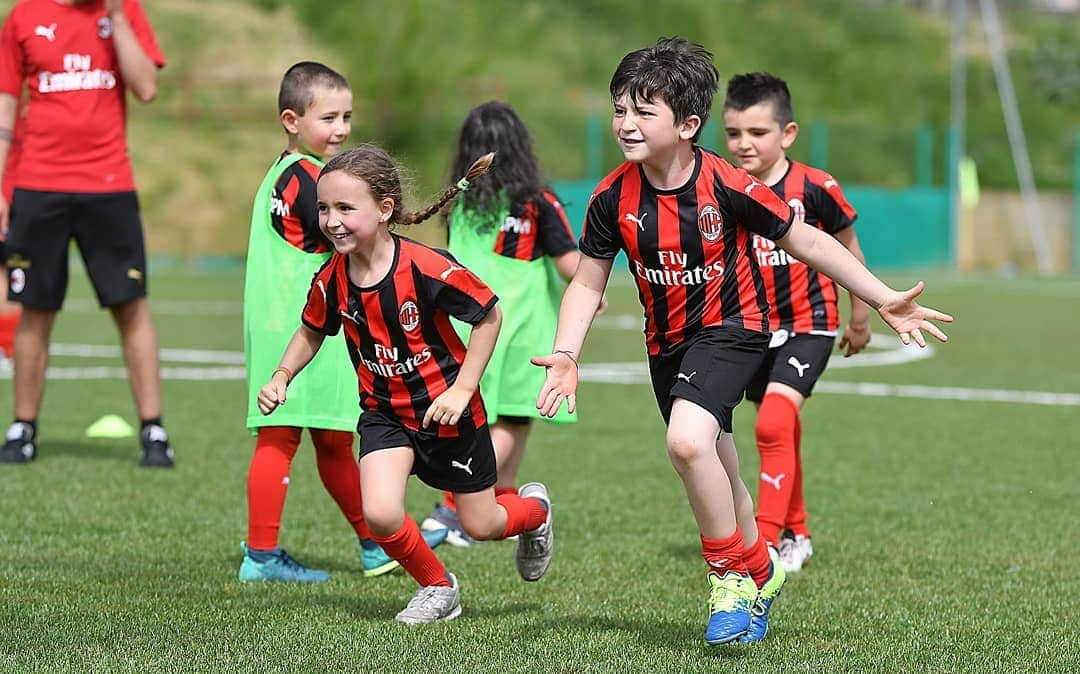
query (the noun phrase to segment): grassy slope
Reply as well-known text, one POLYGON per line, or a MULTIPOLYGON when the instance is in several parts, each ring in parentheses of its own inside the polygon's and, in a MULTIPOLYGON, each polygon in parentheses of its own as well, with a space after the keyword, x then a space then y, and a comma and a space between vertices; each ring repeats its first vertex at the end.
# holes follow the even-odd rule
MULTIPOLYGON (((1075 637, 1080 593, 1076 575, 1078 513, 1073 504, 1074 447, 1080 424, 1075 408, 819 395, 806 407, 804 448, 816 557, 778 601, 771 638, 757 649, 708 651, 701 644, 704 593, 694 527, 680 485, 662 450, 663 435, 648 387, 586 383, 580 397, 584 421, 574 429, 537 428, 521 476, 549 482, 557 509, 557 555, 549 577, 534 585, 515 579, 511 543, 439 552, 463 582, 466 613, 453 624, 405 630, 390 621, 413 591, 407 577, 362 580, 348 528, 322 490, 307 445, 295 462, 281 540, 301 559, 335 573, 331 584, 318 588, 241 586, 234 580, 245 523, 244 482, 252 442, 242 428, 243 383, 166 381, 167 419, 178 453, 179 468, 167 473, 139 470, 133 442, 86 441, 82 429, 107 411, 132 416, 125 382, 53 381, 46 399, 40 461, 28 467, 3 467, 0 591, 0 670, 489 671, 1078 671, 1080 660, 1075 637)), ((1080 392, 1080 375, 1053 355, 1080 339, 1076 281, 1007 282, 932 278, 929 302, 957 313, 952 340, 930 360, 909 366, 830 371, 825 379, 1080 392)), ((239 319, 179 311, 165 300, 206 300, 225 310, 239 302, 240 278, 236 274, 156 275, 156 308, 165 347, 239 349, 239 319)), ((114 332, 104 314, 79 311, 91 298, 83 278, 75 276, 74 303, 57 324, 57 342, 113 344, 114 332)), ((639 361, 640 335, 600 328, 592 333, 587 360, 639 361)), ((756 474, 750 409, 737 410, 736 428, 747 480, 756 474)), ((436 495, 414 483, 407 503, 414 517, 424 515, 436 495)), ((632 289, 620 284, 612 294, 613 314, 636 312, 632 289)), ((53 358, 56 366, 116 365, 117 361, 53 358)), ((0 395, 0 419, 10 414, 10 397, 0 395)))

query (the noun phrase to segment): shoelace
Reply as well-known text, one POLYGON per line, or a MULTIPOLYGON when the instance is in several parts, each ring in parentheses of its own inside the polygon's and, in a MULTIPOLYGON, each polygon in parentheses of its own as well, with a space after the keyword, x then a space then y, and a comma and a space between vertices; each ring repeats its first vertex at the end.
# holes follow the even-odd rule
MULTIPOLYGON (((724 584, 717 585, 713 585, 709 600, 710 613, 721 612, 729 612, 738 608, 739 603, 747 600, 737 588, 728 586, 724 584)), ((720 583, 725 583, 722 579, 720 583)))

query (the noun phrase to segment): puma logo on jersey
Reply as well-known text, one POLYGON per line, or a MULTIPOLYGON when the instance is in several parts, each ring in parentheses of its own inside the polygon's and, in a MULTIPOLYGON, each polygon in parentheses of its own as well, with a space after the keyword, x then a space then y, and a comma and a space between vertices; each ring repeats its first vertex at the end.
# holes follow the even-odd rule
POLYGON ((440 274, 441 280, 446 281, 451 274, 456 271, 465 271, 465 268, 457 265, 451 262, 449 268, 440 274))
POLYGON ((647 212, 644 212, 639 215, 641 216, 636 216, 630 213, 625 213, 625 219, 637 224, 640 230, 644 231, 645 227, 644 221, 648 214, 647 212))
POLYGON ((824 183, 823 186, 826 190, 832 187, 837 187, 838 185, 836 180, 830 176, 824 183))
POLYGON ((781 490, 781 481, 787 475, 783 473, 773 477, 762 471, 760 475, 761 480, 774 486, 777 491, 781 490))
POLYGON ((800 378, 802 378, 806 369, 810 367, 811 363, 802 363, 794 356, 790 356, 787 363, 797 370, 800 378))
POLYGON ((48 27, 41 25, 36 26, 34 33, 34 35, 44 37, 50 42, 55 41, 55 32, 57 28, 57 24, 52 22, 48 27))
POLYGON ((685 381, 690 384, 691 378, 697 374, 697 370, 687 375, 681 372, 677 373, 677 379, 685 381))
POLYGON ((463 464, 455 460, 450 460, 450 467, 455 468, 461 469, 471 476, 473 475, 471 468, 471 463, 474 457, 470 457, 467 462, 463 464))

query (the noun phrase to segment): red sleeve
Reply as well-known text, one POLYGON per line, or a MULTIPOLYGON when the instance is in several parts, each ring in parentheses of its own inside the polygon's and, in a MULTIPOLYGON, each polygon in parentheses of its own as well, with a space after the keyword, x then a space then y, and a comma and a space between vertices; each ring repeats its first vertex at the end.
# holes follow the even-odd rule
POLYGON ((336 281, 336 261, 341 256, 334 254, 314 276, 305 306, 302 313, 302 321, 304 325, 313 330, 329 336, 336 335, 340 330, 341 320, 338 308, 338 289, 336 281))
POLYGON ((22 90, 23 76, 23 52, 18 40, 17 29, 17 6, 9 14, 0 33, 0 93, 6 93, 19 98, 22 90))
POLYGON ((419 256, 420 273, 428 295, 434 299, 435 305, 461 321, 474 325, 482 320, 497 303, 498 298, 488 286, 469 270, 459 264, 448 252, 431 250, 432 255, 419 256))
POLYGON ((141 4, 138 0, 125 0, 124 11, 136 37, 147 56, 156 64, 158 68, 163 68, 166 64, 165 57, 158 44, 154 32, 141 4))

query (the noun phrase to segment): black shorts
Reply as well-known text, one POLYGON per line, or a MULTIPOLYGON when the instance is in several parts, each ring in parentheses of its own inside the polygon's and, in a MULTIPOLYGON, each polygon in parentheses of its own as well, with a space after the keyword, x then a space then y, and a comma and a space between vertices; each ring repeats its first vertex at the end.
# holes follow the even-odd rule
POLYGON ((75 239, 101 306, 112 307, 146 295, 146 255, 137 197, 134 191, 101 194, 50 192, 16 189, 12 201, 12 217, 7 242, 7 262, 9 278, 8 299, 35 309, 58 312, 64 302, 68 283, 68 254, 70 240, 75 239))
POLYGON ((690 339, 661 354, 648 358, 654 393, 665 423, 669 422, 673 403, 676 398, 683 398, 698 405, 713 414, 723 431, 732 432, 732 411, 742 399, 745 388, 765 355, 769 341, 768 334, 732 327, 711 327, 703 330, 690 339))
POLYGON ((378 450, 399 447, 412 447, 414 454, 413 473, 426 484, 437 489, 460 493, 479 492, 495 485, 497 477, 495 454, 487 424, 478 429, 472 428, 470 418, 458 426, 461 435, 451 438, 443 438, 426 431, 414 431, 406 427, 395 416, 375 411, 366 411, 361 414, 357 428, 360 437, 359 458, 378 450))
POLYGON ((805 398, 809 398, 818 379, 824 371, 832 352, 835 341, 835 336, 805 334, 793 334, 780 346, 769 350, 765 359, 753 377, 746 390, 746 398, 759 404, 763 399, 767 385, 771 382, 782 383, 796 390, 805 398))

